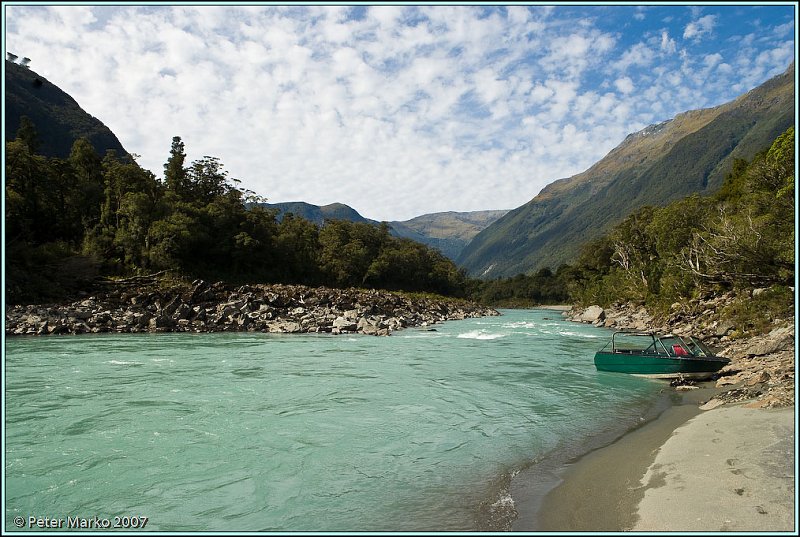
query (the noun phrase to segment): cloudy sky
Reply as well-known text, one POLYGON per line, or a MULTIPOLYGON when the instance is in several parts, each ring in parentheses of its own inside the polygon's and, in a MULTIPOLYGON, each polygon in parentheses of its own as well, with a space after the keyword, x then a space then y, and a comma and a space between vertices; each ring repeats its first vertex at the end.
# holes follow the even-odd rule
POLYGON ((794 57, 795 17, 793 5, 693 5, 417 6, 196 6, 180 5, 52 6, 5 3, 5 50, 31 58, 31 68, 74 97, 83 108, 109 126, 129 152, 140 154, 139 163, 161 178, 173 135, 183 137, 189 161, 208 155, 219 157, 230 175, 272 202, 301 200, 320 205, 342 201, 374 220, 403 220, 430 212, 514 208, 532 199, 547 183, 585 170, 621 142, 626 135, 687 110, 714 106, 728 101, 787 69, 794 57))

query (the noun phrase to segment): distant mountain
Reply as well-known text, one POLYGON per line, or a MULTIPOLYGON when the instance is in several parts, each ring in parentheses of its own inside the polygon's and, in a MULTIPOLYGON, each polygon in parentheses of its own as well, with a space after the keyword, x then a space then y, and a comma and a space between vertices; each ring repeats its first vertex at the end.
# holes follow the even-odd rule
POLYGON ((102 158, 108 149, 114 149, 119 157, 128 154, 114 134, 99 120, 83 110, 73 98, 32 70, 6 59, 5 64, 5 136, 8 141, 14 139, 19 128, 21 116, 26 116, 34 123, 41 143, 39 153, 47 156, 64 158, 68 157, 75 139, 86 136, 102 158))
POLYGON ((472 275, 486 278, 503 277, 532 272, 544 267, 555 268, 576 258, 582 244, 603 234, 633 211, 645 205, 659 206, 694 193, 708 194, 720 188, 735 159, 751 159, 756 153, 769 147, 770 143, 795 122, 794 62, 785 72, 729 103, 713 108, 686 112, 669 121, 648 127, 627 137, 620 145, 586 171, 569 178, 558 180, 544 188, 533 200, 507 214, 483 230, 463 250, 456 261, 472 275))
MULTIPOLYGON (((447 212, 427 214, 405 221, 388 221, 392 235, 413 240, 435 248, 451 259, 455 259, 464 247, 476 234, 509 211, 503 210, 491 210, 487 211, 463 212, 447 212)), ((273 204, 267 203, 260 204, 264 207, 277 210, 279 221, 287 212, 321 225, 330 220, 343 220, 376 224, 380 222, 363 217, 355 209, 340 203, 318 206, 303 202, 285 202, 273 204)))
POLYGON ((261 206, 278 211, 278 220, 280 221, 285 213, 289 213, 303 218, 321 226, 327 221, 332 220, 343 220, 355 222, 362 222, 379 223, 365 218, 354 209, 344 204, 338 203, 333 203, 328 205, 322 206, 313 205, 305 202, 283 202, 274 204, 266 203, 262 203, 261 206))
POLYGON ((395 235, 409 238, 436 248, 446 256, 454 260, 458 257, 462 250, 478 233, 507 213, 509 210, 489 210, 485 211, 463 212, 447 212, 427 214, 402 222, 389 222, 395 235))

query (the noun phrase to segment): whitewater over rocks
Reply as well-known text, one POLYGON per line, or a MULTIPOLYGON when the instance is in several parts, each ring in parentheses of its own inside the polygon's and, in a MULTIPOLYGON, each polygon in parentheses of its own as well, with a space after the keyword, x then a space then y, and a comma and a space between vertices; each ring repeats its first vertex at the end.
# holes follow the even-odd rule
POLYGON ((500 315, 496 310, 463 300, 415 295, 410 296, 379 290, 317 288, 298 285, 253 285, 233 286, 220 282, 211 284, 196 279, 189 287, 162 288, 154 285, 128 287, 124 286, 64 305, 9 306, 6 310, 6 335, 45 335, 99 333, 176 332, 229 332, 310 333, 390 335, 393 331, 408 327, 427 326, 449 320, 500 315))

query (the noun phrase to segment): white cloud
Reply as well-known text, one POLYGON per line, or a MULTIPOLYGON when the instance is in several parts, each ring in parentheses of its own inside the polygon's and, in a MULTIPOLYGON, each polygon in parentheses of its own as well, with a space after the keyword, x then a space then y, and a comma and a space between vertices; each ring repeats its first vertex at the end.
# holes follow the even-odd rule
POLYGON ((640 42, 634 45, 629 49, 623 53, 619 60, 614 63, 614 67, 618 70, 623 72, 633 67, 648 67, 655 61, 656 55, 655 51, 645 44, 640 42))
POLYGON ((710 34, 716 25, 717 17, 716 15, 706 15, 691 22, 687 25, 684 31, 683 38, 688 39, 698 40, 707 34, 710 34))
POLYGON ((669 37, 668 31, 664 30, 661 35, 661 50, 669 54, 675 54, 677 47, 675 40, 669 37))
POLYGON ((632 80, 628 77, 624 77, 617 79, 614 83, 617 90, 624 94, 630 94, 634 89, 634 85, 632 80))
POLYGON ((703 62, 709 70, 714 67, 722 61, 722 55, 718 53, 715 53, 707 55, 703 58, 703 62))
MULTIPOLYGON (((282 7, 276 6, 165 6, 68 6, 58 8, 7 6, 9 50, 33 58, 32 68, 66 91, 116 133, 127 150, 142 155, 139 163, 160 176, 174 135, 183 137, 190 161, 206 155, 218 156, 234 178, 273 201, 344 202, 371 218, 393 220, 436 211, 511 208, 525 203, 550 181, 584 171, 635 129, 732 95, 733 80, 753 88, 763 76, 786 68, 794 50, 790 38, 760 48, 757 40, 733 53, 712 50, 702 54, 678 48, 671 35, 681 35, 677 26, 633 38, 603 28, 594 17, 567 18, 558 6, 512 6, 505 10, 471 6, 371 6, 358 21, 347 6, 282 7)), ((715 20, 697 14, 688 38, 704 37, 713 30, 715 20)))

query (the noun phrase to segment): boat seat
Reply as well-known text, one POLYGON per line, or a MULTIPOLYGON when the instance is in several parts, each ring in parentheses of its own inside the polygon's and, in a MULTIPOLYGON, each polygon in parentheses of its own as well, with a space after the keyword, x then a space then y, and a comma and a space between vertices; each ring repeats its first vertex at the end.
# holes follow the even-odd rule
POLYGON ((678 344, 673 344, 672 349, 676 356, 689 356, 689 353, 682 346, 678 344))

